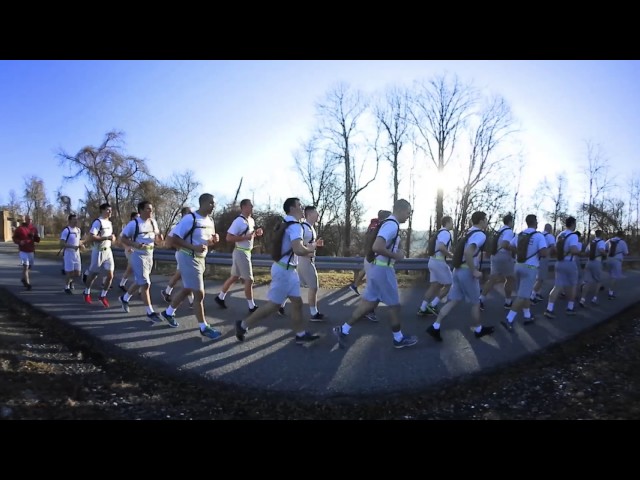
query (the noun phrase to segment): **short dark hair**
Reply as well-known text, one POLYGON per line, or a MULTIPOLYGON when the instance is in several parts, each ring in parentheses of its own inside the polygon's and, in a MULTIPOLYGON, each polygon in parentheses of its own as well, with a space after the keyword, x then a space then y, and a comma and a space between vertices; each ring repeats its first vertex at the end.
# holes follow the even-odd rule
POLYGON ((472 214, 471 220, 473 225, 477 224, 481 221, 486 219, 486 213, 481 211, 477 211, 472 214))
POLYGON ((528 227, 534 227, 536 224, 537 226, 537 219, 536 215, 532 214, 530 214, 526 216, 525 221, 528 227))
POLYGON ((601 237, 603 235, 603 231, 601 230, 596 230, 595 232, 595 236, 597 237, 601 237))
POLYGON ((616 236, 621 238, 622 237, 624 236, 624 232, 622 230, 618 230, 616 233, 616 236))
POLYGON ((582 235, 580 231, 577 231, 575 232, 577 237, 579 238, 577 239, 580 239, 582 235))
POLYGON ((200 195, 198 200, 199 204, 200 205, 201 205, 209 200, 209 199, 214 200, 214 206, 215 204, 215 200, 214 195, 213 195, 209 193, 205 193, 200 195))
POLYGON ((312 205, 307 205, 309 206, 305 206, 304 211, 305 216, 306 216, 308 212, 316 210, 316 207, 312 205))
POLYGON ((138 212, 141 212, 147 205, 151 204, 151 202, 146 200, 142 200, 144 201, 139 202, 137 206, 138 212))
POLYGON ((295 206, 295 203, 300 201, 300 199, 296 197, 291 197, 286 199, 283 205, 283 209, 285 213, 289 213, 291 208, 295 206))
POLYGON ((574 227, 576 224, 576 220, 574 217, 570 216, 568 217, 567 217, 565 221, 565 225, 567 228, 574 227))
POLYGON ((444 225, 448 223, 448 222, 452 222, 452 217, 448 216, 443 216, 441 220, 441 228, 445 226, 444 225))
POLYGON ((249 199, 242 199, 240 203, 240 207, 244 207, 246 205, 251 203, 251 200, 249 199))
POLYGON ((102 211, 106 210, 107 208, 111 208, 111 205, 108 203, 104 203, 99 206, 99 210, 102 211))
POLYGON ((504 216, 503 217, 503 223, 505 224, 509 223, 513 221, 513 217, 511 213, 509 213, 504 216))
POLYGON ((183 207, 181 210, 181 216, 184 216, 190 213, 191 213, 191 207, 183 207))
POLYGON ((77 217, 77 215, 75 214, 69 214, 68 217, 68 221, 72 220, 72 219, 77 217))
POLYGON ((131 212, 130 216, 130 220, 134 220, 138 215, 138 212, 136 211, 132 212, 131 212))

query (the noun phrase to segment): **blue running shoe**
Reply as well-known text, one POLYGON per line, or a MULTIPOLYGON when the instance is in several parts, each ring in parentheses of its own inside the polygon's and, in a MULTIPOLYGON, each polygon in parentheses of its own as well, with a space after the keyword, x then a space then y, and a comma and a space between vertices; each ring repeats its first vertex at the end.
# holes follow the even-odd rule
POLYGON ((162 318, 160 316, 157 312, 153 312, 149 314, 147 314, 147 316, 148 320, 153 324, 159 323, 162 322, 162 318))
POLYGON ((166 320, 170 327, 177 328, 179 325, 175 318, 175 315, 169 315, 166 310, 165 310, 160 313, 160 316, 166 320))
POLYGON ((200 333, 201 335, 211 339, 216 339, 222 336, 222 333, 212 328, 208 325, 207 325, 204 330, 200 329, 200 333))

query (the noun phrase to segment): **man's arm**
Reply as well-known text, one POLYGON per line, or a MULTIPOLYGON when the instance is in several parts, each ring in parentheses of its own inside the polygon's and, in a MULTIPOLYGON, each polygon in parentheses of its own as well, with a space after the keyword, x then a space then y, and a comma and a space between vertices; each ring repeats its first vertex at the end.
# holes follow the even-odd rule
POLYGON ((381 236, 377 236, 371 249, 376 253, 396 260, 401 260, 404 258, 404 254, 401 249, 396 252, 393 252, 388 249, 386 245, 386 239, 381 236))
POLYGON ((292 252, 299 256, 309 256, 314 254, 315 250, 316 249, 305 247, 302 242, 302 239, 299 238, 291 241, 292 252))

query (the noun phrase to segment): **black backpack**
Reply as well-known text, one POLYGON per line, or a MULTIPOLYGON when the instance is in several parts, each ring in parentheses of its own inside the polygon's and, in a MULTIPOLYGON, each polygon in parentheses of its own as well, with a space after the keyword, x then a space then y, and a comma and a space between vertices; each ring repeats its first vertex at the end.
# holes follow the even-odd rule
POLYGON ((602 240, 598 239, 594 239, 591 241, 589 255, 589 260, 595 260, 597 255, 599 255, 597 247, 598 243, 602 240))
POLYGON ((526 233, 522 232, 518 234, 516 260, 518 263, 522 263, 536 255, 538 251, 534 252, 532 255, 528 256, 527 255, 528 248, 531 237, 535 234, 540 232, 535 232, 526 233))
MULTIPOLYGON (((372 263, 377 255, 373 250, 373 246, 381 228, 384 223, 391 221, 395 223, 398 229, 396 235, 390 244, 386 245, 387 249, 392 248, 395 244, 400 233, 399 223, 394 219, 387 218, 379 223, 375 230, 367 239, 367 243, 365 246, 366 257, 367 262, 372 263)), ((390 265, 391 259, 390 258, 386 264, 390 265)))
MULTIPOLYGON (((445 228, 441 228, 431 236, 428 242, 427 252, 427 256, 434 256, 436 253, 436 248, 437 238, 439 234, 444 230, 449 231, 445 228)), ((447 250, 450 245, 452 240, 450 232, 449 233, 449 240, 446 245, 447 250)))
POLYGON ((290 225, 296 224, 300 225, 300 222, 296 221, 287 221, 283 220, 277 224, 274 230, 274 237, 271 245, 270 254, 272 259, 277 263, 283 256, 289 255, 287 262, 287 269, 289 268, 289 264, 294 254, 293 249, 291 248, 285 252, 282 252, 282 247, 284 235, 285 232, 290 225))
MULTIPOLYGON (((474 230, 467 233, 464 238, 460 239, 456 245, 452 262, 453 268, 458 268, 462 265, 463 261, 465 246, 467 242, 472 235, 477 232, 483 233, 486 238, 486 233, 479 230, 474 230)), ((483 249, 484 243, 482 248, 478 248, 474 255, 474 257, 478 256, 483 249)))
POLYGON ((610 247, 608 255, 610 258, 616 255, 617 245, 618 244, 620 240, 610 240, 609 243, 610 243, 610 247))
POLYGON ((556 256, 557 260, 564 260, 566 253, 564 247, 567 238, 572 235, 577 235, 575 231, 565 235, 560 234, 557 240, 556 247, 556 256))
POLYGON ((499 249, 499 245, 500 237, 501 239, 503 233, 508 230, 513 230, 509 227, 505 227, 505 228, 500 230, 493 235, 491 249, 490 253, 493 255, 497 254, 497 253, 499 249))

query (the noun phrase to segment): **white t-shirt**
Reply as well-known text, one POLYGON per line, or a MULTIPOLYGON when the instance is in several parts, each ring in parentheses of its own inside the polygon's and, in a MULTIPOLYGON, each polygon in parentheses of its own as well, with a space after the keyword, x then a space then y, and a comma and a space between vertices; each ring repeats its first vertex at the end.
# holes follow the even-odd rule
MULTIPOLYGON (((240 214, 239 216, 235 218, 228 230, 228 233, 233 234, 231 235, 241 236, 253 233, 255 229, 255 220, 251 217, 246 218, 240 214)), ((236 242, 236 246, 242 248, 251 250, 253 247, 253 236, 250 240, 245 240, 238 242, 236 242)))
MULTIPOLYGON (((465 243, 465 249, 472 244, 476 244, 476 250, 474 256, 474 265, 478 270, 480 263, 480 250, 483 246, 487 238, 485 233, 480 229, 476 227, 471 227, 467 233, 467 234, 472 233, 468 239, 465 243)), ((462 264, 466 264, 466 259, 464 253, 462 259, 462 264)))
POLYGON ((204 217, 194 211, 193 213, 185 215, 176 226, 172 230, 172 236, 178 237, 196 246, 208 244, 215 234, 215 227, 213 219, 209 216, 204 217), (195 228, 190 235, 187 236, 194 226, 194 215, 195 217, 195 228))
POLYGON ((155 219, 151 218, 147 219, 146 221, 139 217, 137 217, 126 225, 122 233, 132 240, 133 242, 148 245, 154 245, 156 235, 160 232, 159 228, 155 219), (138 226, 138 233, 135 239, 135 237, 136 223, 138 226))
POLYGON ((440 246, 444 246, 448 251, 452 241, 452 236, 451 232, 444 228, 442 228, 438 233, 436 238, 435 249, 436 253, 432 256, 439 259, 444 259, 445 257, 439 250, 440 246))
POLYGON ((505 253, 510 253, 502 247, 503 242, 508 242, 511 244, 513 239, 515 238, 515 234, 511 228, 505 225, 497 232, 498 238, 496 254, 505 253))
MULTIPOLYGON (((528 228, 521 232, 523 234, 530 234, 529 239, 526 256, 526 260, 522 263, 526 265, 539 266, 539 257, 536 253, 547 247, 547 243, 544 237, 540 232, 536 232, 535 228, 528 228)), ((519 236, 514 236, 511 242, 511 246, 517 251, 518 240, 519 236)))
POLYGON ((61 233, 60 240, 62 240, 67 244, 75 247, 79 247, 80 243, 81 236, 81 232, 79 227, 72 227, 68 226, 63 229, 61 233))
MULTIPOLYGON (((387 249, 394 253, 398 251, 401 239, 400 234, 399 224, 395 216, 392 215, 383 221, 383 223, 378 232, 377 236, 384 238, 387 249)), ((376 255, 375 260, 382 262, 389 265, 393 265, 396 261, 383 255, 376 255)))
MULTIPOLYGON (((93 235, 104 237, 111 237, 113 234, 113 229, 112 222, 108 219, 99 218, 99 219, 94 220, 89 231, 93 235)), ((98 242, 94 242, 93 248, 106 248, 111 247, 111 239, 98 242)))

